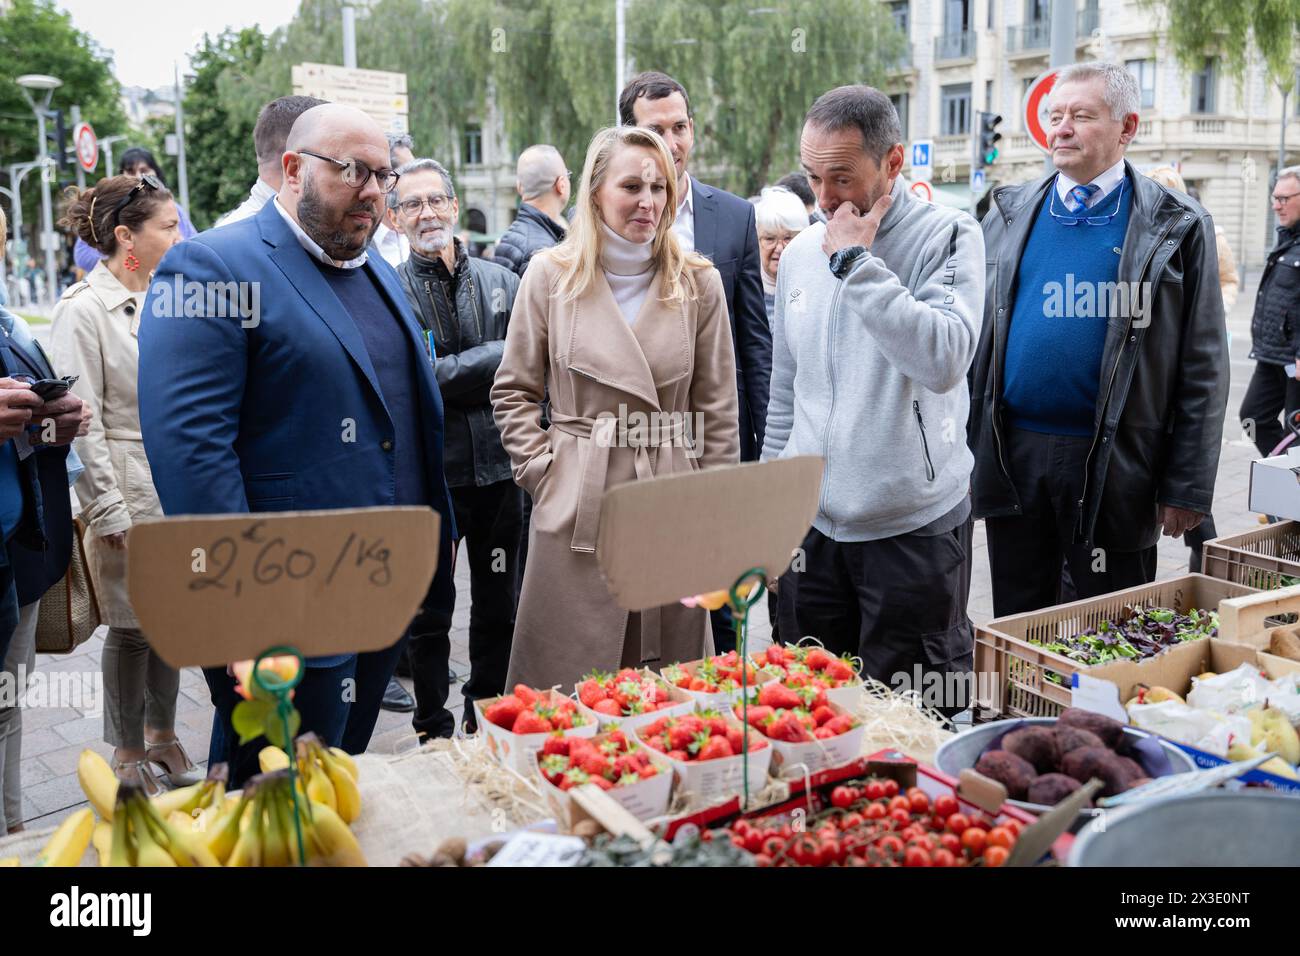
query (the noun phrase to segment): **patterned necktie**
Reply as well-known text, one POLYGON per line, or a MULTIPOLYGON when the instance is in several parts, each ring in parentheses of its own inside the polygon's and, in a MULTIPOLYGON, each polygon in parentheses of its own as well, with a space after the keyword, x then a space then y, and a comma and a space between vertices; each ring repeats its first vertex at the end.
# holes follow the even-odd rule
POLYGON ((1068 195, 1073 201, 1073 207, 1071 211, 1080 211, 1087 208, 1088 200, 1101 188, 1096 185, 1076 185, 1069 190, 1068 195))

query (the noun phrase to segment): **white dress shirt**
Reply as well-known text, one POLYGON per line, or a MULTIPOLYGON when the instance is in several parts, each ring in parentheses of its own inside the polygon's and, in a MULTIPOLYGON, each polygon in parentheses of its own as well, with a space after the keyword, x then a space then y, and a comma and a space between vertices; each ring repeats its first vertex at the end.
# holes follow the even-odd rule
POLYGON ((259 178, 251 188, 249 196, 240 206, 224 215, 215 224, 215 228, 255 216, 276 194, 276 190, 259 178))
POLYGON ((672 228, 684 250, 689 252, 695 250, 695 240, 693 201, 693 189, 689 174, 686 178, 687 185, 684 196, 678 206, 675 219, 672 228))
MULTIPOLYGON (((1086 204, 1086 208, 1094 207, 1116 188, 1125 178, 1124 160, 1123 159, 1092 180, 1089 185, 1100 187, 1090 197, 1086 204)), ((1073 211, 1073 200, 1069 195, 1069 191, 1080 184, 1069 177, 1063 172, 1057 172, 1056 189, 1059 198, 1066 209, 1073 211)))
POLYGON ((372 240, 372 245, 377 248, 383 258, 395 268, 399 267, 410 255, 409 241, 404 233, 392 229, 385 223, 381 222, 372 240))
POLYGON ((304 249, 317 261, 342 269, 349 269, 358 268, 364 265, 367 259, 367 251, 363 250, 356 258, 349 260, 335 260, 326 253, 321 246, 306 233, 299 224, 284 208, 278 201, 278 195, 273 201, 274 207, 291 229, 304 249))

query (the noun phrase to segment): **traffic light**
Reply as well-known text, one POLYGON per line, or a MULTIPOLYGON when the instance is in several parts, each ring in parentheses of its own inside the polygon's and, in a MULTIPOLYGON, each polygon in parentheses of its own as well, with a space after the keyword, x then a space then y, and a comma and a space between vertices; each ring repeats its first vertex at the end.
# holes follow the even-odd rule
POLYGON ((980 128, 977 155, 977 167, 982 168, 992 165, 997 159, 999 154, 997 143, 1003 136, 995 129, 1002 121, 1001 115, 989 112, 980 112, 979 117, 980 128))
POLYGON ((47 119, 51 121, 51 125, 47 125, 46 136, 50 155, 56 162, 60 170, 67 170, 72 165, 68 153, 69 148, 68 131, 64 121, 64 113, 60 108, 46 113, 47 119))

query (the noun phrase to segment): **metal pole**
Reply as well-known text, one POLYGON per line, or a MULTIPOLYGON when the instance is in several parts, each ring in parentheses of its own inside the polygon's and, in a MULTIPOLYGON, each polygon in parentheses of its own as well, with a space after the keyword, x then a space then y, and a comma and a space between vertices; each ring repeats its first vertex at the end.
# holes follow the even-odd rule
POLYGON ((357 65, 356 58, 355 9, 350 3, 345 3, 342 8, 343 44, 343 64, 345 68, 355 69, 357 65))
POLYGON ((85 173, 80 160, 80 155, 76 140, 76 131, 81 122, 81 113, 79 105, 73 105, 70 111, 73 133, 73 146, 76 157, 74 165, 75 169, 77 186, 80 191, 86 188, 85 173))
MULTIPOLYGON (((37 109, 39 145, 38 157, 41 165, 42 203, 42 227, 41 244, 43 248, 46 279, 46 294, 48 303, 51 307, 57 299, 57 269, 55 257, 55 241, 52 218, 52 207, 50 185, 48 177, 50 159, 46 142, 45 109, 37 109)), ((49 98, 47 94, 46 104, 49 98)))
MULTIPOLYGON (((1076 30, 1077 17, 1075 0, 1052 0, 1050 23, 1050 66, 1055 70, 1075 62, 1076 30)), ((1045 160, 1045 171, 1050 174, 1056 171, 1050 155, 1045 160)))
POLYGON ((615 0, 616 28, 616 60, 615 125, 619 125, 621 121, 618 112, 618 99, 621 94, 625 80, 626 54, 626 39, 625 26, 626 0, 615 0))
POLYGON ((189 206, 187 174, 185 152, 182 88, 178 64, 174 64, 175 86, 175 130, 177 141, 177 159, 179 199, 182 207, 188 210, 189 206))
POLYGON ((1286 167, 1286 134, 1288 122, 1288 102, 1290 89, 1284 86, 1281 91, 1282 99, 1281 128, 1277 164, 1278 171, 1286 167))

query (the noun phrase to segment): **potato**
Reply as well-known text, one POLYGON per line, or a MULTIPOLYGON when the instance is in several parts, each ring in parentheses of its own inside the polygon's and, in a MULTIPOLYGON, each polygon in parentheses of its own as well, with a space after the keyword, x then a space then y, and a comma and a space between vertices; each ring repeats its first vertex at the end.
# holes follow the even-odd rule
POLYGON ((1072 751, 1084 747, 1104 747, 1102 740, 1094 733, 1080 727, 1058 723, 1054 729, 1054 734, 1060 762, 1064 760, 1065 756, 1072 751))
POLYGON ((1005 735, 1002 740, 1001 748, 1022 758, 1032 764, 1038 773, 1048 773, 1056 769, 1059 758, 1056 740, 1050 727, 1030 726, 1017 729, 1005 735))
POLYGON ((1027 794, 1027 802, 1044 805, 1054 806, 1063 800, 1072 793, 1080 788, 1081 784, 1072 777, 1059 773, 1046 773, 1035 779, 1028 789, 1027 794))
POLYGON ((1023 800, 1029 786, 1038 775, 1032 764, 1015 754, 1002 750, 993 750, 982 754, 975 767, 976 771, 1003 784, 1012 799, 1023 800))
POLYGON ((1098 736, 1104 745, 1113 749, 1119 746, 1123 733, 1124 724, 1098 713, 1077 708, 1068 708, 1062 712, 1058 718, 1058 724, 1077 727, 1090 731, 1098 736))

